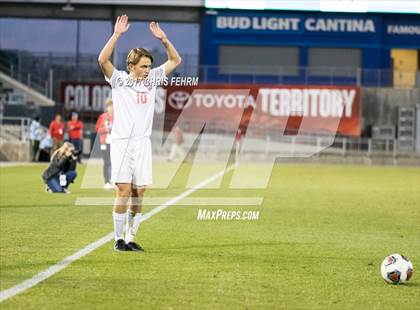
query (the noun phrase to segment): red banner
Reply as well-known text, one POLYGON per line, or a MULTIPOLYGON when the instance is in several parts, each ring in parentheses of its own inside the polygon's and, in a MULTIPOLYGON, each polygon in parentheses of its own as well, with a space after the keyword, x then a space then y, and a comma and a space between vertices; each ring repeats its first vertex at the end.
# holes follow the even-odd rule
MULTIPOLYGON (((156 113, 160 114, 165 111, 165 117, 168 121, 169 126, 178 115, 183 111, 183 117, 194 119, 204 119, 216 122, 240 120, 242 124, 247 123, 251 116, 253 124, 268 128, 287 124, 286 130, 298 130, 303 118, 305 122, 305 130, 337 132, 342 135, 353 136, 360 136, 360 87, 342 86, 281 86, 258 84, 202 84, 197 86, 168 86, 164 88, 158 88, 156 92, 156 113)), ((103 110, 103 105, 111 90, 108 84, 104 83, 62 82, 62 110, 66 115, 66 112, 75 111, 81 112, 82 118, 94 120, 103 110)))
POLYGON ((166 95, 166 116, 178 115, 182 109, 185 116, 192 118, 219 121, 235 120, 239 117, 242 123, 246 123, 254 112, 252 121, 254 126, 273 127, 281 125, 286 126, 285 130, 297 131, 304 118, 306 131, 323 131, 336 132, 342 135, 360 136, 360 91, 359 87, 335 86, 287 86, 231 84, 222 85, 216 84, 202 85, 190 87, 168 87, 166 95))

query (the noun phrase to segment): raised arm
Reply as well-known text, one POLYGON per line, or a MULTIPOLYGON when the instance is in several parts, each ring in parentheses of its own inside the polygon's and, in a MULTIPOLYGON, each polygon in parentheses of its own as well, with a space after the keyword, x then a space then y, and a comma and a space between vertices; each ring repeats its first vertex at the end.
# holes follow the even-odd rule
POLYGON ((121 15, 123 16, 118 16, 114 28, 114 32, 104 47, 99 55, 98 60, 100 66, 102 71, 106 77, 111 78, 112 74, 114 70, 114 67, 110 60, 111 55, 115 47, 117 41, 121 35, 129 29, 130 24, 128 24, 128 15, 121 15))
POLYGON ((167 37, 164 31, 160 28, 158 23, 156 22, 151 22, 150 25, 150 29, 152 33, 155 37, 161 41, 166 50, 168 58, 167 62, 164 63, 165 73, 167 75, 168 75, 174 71, 176 67, 180 64, 182 60, 174 46, 172 44, 167 37))

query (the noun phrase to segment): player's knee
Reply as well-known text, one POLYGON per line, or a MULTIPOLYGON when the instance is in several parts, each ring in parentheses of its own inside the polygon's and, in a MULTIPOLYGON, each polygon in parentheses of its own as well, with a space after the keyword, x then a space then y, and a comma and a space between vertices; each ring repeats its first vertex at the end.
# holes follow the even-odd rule
POLYGON ((143 197, 146 190, 146 187, 144 186, 140 186, 142 187, 137 187, 136 190, 137 194, 139 197, 143 197))
POLYGON ((118 196, 121 197, 130 197, 131 193, 131 189, 130 185, 124 184, 117 184, 118 192, 118 196))

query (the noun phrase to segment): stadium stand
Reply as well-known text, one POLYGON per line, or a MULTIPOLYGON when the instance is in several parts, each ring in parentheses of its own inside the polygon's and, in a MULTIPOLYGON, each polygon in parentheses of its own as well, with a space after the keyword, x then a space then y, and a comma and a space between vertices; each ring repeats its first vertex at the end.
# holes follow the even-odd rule
MULTIPOLYGON (((239 37, 236 33, 242 29, 224 29, 224 22, 232 13, 236 20, 246 20, 252 15, 262 23, 265 19, 258 11, 249 11, 249 14, 239 10, 207 10, 200 14, 184 15, 185 8, 197 14, 199 6, 164 7, 158 12, 147 6, 133 12, 133 22, 144 21, 149 11, 167 22, 194 22, 202 31, 198 34, 199 54, 182 54, 183 61, 175 76, 198 76, 200 83, 233 86, 249 85, 297 86, 351 87, 360 89, 360 134, 356 136, 347 136, 340 133, 330 149, 332 154, 347 157, 352 154, 367 156, 385 155, 394 158, 409 154, 419 157, 420 145, 418 135, 411 135, 403 148, 398 135, 398 112, 400 108, 414 109, 413 113, 419 113, 415 106, 420 102, 420 75, 415 55, 419 54, 412 40, 405 40, 404 34, 389 36, 393 46, 391 50, 380 41, 375 48, 368 46, 381 38, 380 34, 383 29, 376 25, 376 20, 368 13, 361 19, 354 19, 359 15, 348 13, 348 23, 373 23, 374 29, 367 28, 356 33, 346 28, 331 31, 321 27, 322 36, 308 29, 313 14, 321 21, 336 21, 332 13, 312 13, 304 12, 298 16, 304 39, 298 40, 284 29, 278 29, 274 37, 271 29, 260 27, 245 30, 239 37), (391 128, 391 136, 373 136, 373 128, 391 128), (255 44, 254 36, 258 36, 264 44, 255 44), (340 41, 348 37, 346 48, 342 47, 340 41), (360 44, 360 38, 371 37, 365 44, 360 44), (286 47, 276 44, 281 37, 286 47), (265 56, 254 58, 256 54, 265 56), (404 48, 414 50, 407 52, 404 48)), ((107 88, 97 64, 97 55, 83 52, 44 52, 10 49, 1 49, 0 54, 0 97, 2 101, 2 114, 6 117, 32 117, 40 113, 44 126, 51 120, 55 112, 61 113, 66 120, 74 109, 79 112, 86 125, 85 139, 90 143, 84 143, 85 154, 89 153, 88 145, 94 147, 93 125, 101 108, 93 109, 92 91, 94 87, 107 88), (74 90, 78 87, 90 90, 77 98, 73 95, 71 104, 66 101, 64 87, 69 84, 74 90), (85 101, 75 102, 82 97, 89 98, 85 101)), ((22 14, 33 14, 40 18, 49 18, 41 8, 56 7, 59 20, 65 20, 70 13, 62 10, 59 4, 39 4, 39 10, 32 12, 28 6, 21 5, 19 13, 9 5, 4 16, 20 18, 22 14)), ((261 127, 260 142, 254 144, 257 150, 263 148, 269 153, 276 150, 276 142, 270 138, 275 136, 273 129, 261 127)), ((77 20, 82 22, 91 17, 87 5, 77 5, 77 20)), ((401 23, 401 15, 378 14, 383 23, 401 23)), ((224 124, 220 123, 207 125, 211 134, 224 135, 224 124)), ((284 18, 283 22, 291 22, 291 12, 272 12, 266 16, 284 18)), ((116 50, 116 67, 123 68, 126 54, 121 50, 116 50)), ((158 50, 152 50, 156 65, 164 61, 166 55, 158 50)), ((91 18, 104 21, 110 19, 99 17, 111 7, 104 7, 91 18)), ((5 139, 12 139, 11 129, 6 127, 3 133, 5 139)), ((323 142, 308 135, 308 143, 315 145, 323 142)), ((195 136, 187 130, 185 136, 187 140, 195 136)), ((102 102, 106 94, 105 90, 100 95, 102 102)), ((203 147, 214 147, 213 141, 203 147)), ((411 15, 407 15, 412 23, 416 23, 411 15)), ((15 138, 22 132, 15 129, 15 138)), ((418 120, 414 129, 420 126, 418 120)))

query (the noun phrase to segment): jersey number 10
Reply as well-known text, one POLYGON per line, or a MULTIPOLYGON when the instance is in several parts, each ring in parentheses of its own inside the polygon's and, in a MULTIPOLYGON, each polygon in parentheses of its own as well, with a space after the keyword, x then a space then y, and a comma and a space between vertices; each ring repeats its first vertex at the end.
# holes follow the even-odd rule
POLYGON ((139 92, 137 92, 137 103, 140 104, 146 104, 147 100, 147 93, 139 92))

